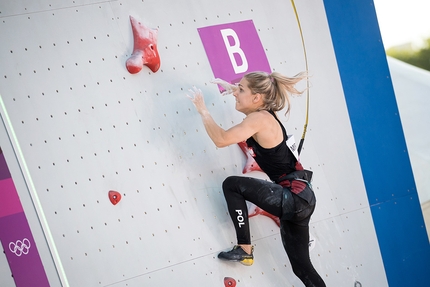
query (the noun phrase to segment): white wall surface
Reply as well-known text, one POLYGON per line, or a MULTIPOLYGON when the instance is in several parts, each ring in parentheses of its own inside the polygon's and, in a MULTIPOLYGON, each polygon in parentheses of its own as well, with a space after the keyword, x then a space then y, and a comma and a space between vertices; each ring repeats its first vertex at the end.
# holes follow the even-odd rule
POLYGON ((388 56, 388 62, 398 105, 412 167, 421 204, 430 200, 430 179, 428 175, 430 168, 430 137, 426 127, 430 120, 430 115, 429 111, 430 105, 430 72, 405 63, 388 56))

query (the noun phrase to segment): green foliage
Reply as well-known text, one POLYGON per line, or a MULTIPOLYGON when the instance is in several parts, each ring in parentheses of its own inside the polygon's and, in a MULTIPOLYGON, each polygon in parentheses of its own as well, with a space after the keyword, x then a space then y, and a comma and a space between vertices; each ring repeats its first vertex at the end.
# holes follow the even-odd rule
POLYGON ((410 46, 407 48, 403 48, 397 47, 389 48, 386 52, 387 55, 415 66, 430 71, 430 38, 425 40, 425 44, 420 49, 415 49, 410 46))

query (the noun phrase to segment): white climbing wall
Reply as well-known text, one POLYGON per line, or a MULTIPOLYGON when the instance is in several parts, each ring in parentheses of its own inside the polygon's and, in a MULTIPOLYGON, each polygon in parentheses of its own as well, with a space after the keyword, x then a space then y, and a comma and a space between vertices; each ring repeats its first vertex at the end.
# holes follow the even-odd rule
MULTIPOLYGON (((207 136, 199 116, 186 96, 187 90, 194 85, 203 90, 209 110, 219 124, 226 128, 241 121, 244 115, 234 111, 234 98, 220 96, 216 86, 209 83, 214 77, 197 28, 252 19, 272 69, 291 76, 306 69, 297 19, 290 1, 209 1, 176 1, 134 0, 110 1, 82 0, 54 2, 39 0, 34 1, 0 1, 0 94, 3 105, 0 111, 5 128, 1 136, 1 146, 11 143, 18 156, 5 152, 6 161, 19 161, 25 179, 20 179, 20 170, 11 172, 14 180, 26 182, 18 192, 20 197, 33 199, 34 208, 25 204, 26 215, 36 212, 42 225, 31 225, 33 230, 41 229, 34 238, 40 247, 47 242, 58 270, 58 283, 67 286, 224 286, 223 277, 233 277, 239 286, 303 286, 294 275, 282 246, 277 225, 270 218, 259 216, 251 218, 251 231, 255 248, 255 264, 250 267, 219 261, 215 256, 222 250, 229 249, 236 241, 220 185, 227 175, 241 174, 246 158, 237 145, 218 150, 207 136), (140 73, 132 75, 125 69, 125 62, 133 51, 133 37, 129 18, 130 14, 148 27, 158 28, 158 48, 162 67, 155 74, 145 66, 140 73), (107 199, 109 190, 118 191, 123 197, 116 206, 107 199)), ((329 286, 353 286, 356 280, 365 286, 387 286, 385 275, 359 165, 322 1, 312 0, 295 2, 303 33, 311 76, 309 128, 302 155, 303 166, 314 171, 313 185, 317 195, 317 208, 311 223, 311 255, 314 265, 329 286)), ((300 138, 304 124, 306 100, 305 96, 294 98, 290 119, 281 116, 289 132, 300 138)))

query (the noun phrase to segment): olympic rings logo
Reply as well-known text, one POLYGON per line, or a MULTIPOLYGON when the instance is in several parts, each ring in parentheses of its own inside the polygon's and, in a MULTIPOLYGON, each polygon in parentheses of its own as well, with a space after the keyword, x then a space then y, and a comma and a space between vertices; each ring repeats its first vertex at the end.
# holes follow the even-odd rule
POLYGON ((22 240, 18 240, 15 242, 10 242, 9 245, 9 250, 17 256, 21 256, 22 254, 27 255, 31 246, 30 241, 26 238, 25 238, 21 241, 22 240))

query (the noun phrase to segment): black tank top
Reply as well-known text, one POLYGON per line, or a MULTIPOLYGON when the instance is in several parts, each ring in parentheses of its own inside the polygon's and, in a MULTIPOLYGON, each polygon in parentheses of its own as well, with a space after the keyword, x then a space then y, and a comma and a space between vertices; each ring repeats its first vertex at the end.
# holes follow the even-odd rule
POLYGON ((264 148, 258 144, 252 136, 246 140, 248 147, 252 149, 251 152, 255 160, 263 171, 267 174, 272 181, 277 181, 280 176, 291 173, 291 172, 295 171, 295 165, 297 161, 295 157, 288 147, 286 143, 287 139, 287 134, 286 130, 273 111, 269 111, 270 114, 273 115, 280 125, 282 129, 283 135, 283 141, 278 145, 272 148, 264 148))

